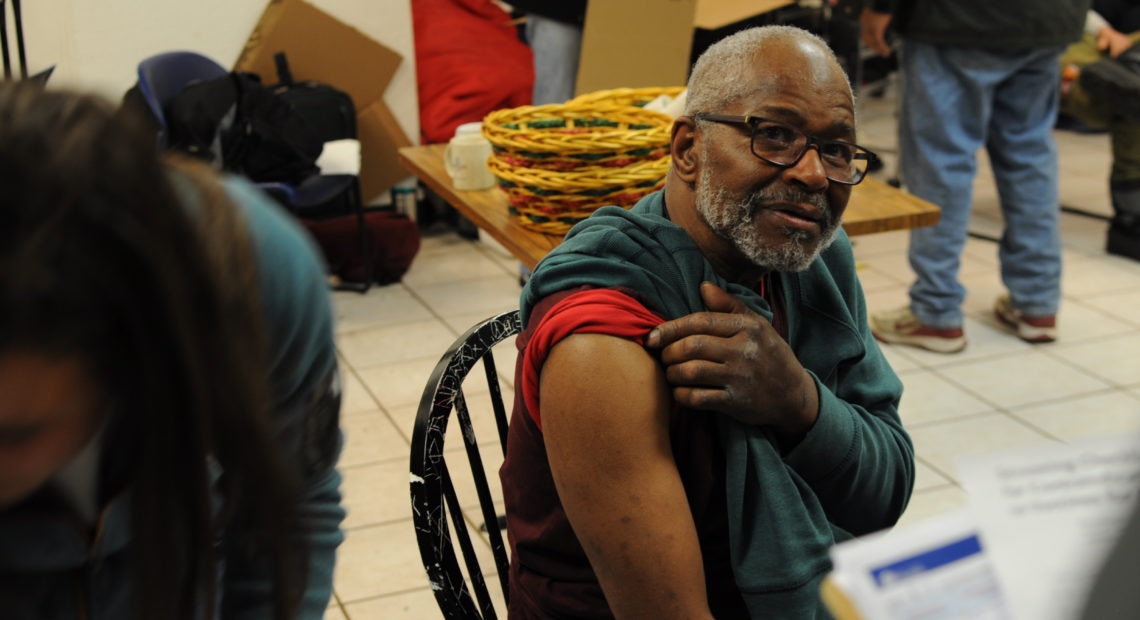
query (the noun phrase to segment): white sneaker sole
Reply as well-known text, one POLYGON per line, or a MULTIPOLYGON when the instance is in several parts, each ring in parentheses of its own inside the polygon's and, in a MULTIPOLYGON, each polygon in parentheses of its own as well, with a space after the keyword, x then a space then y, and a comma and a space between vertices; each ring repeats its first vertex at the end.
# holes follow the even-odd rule
POLYGON ((999 304, 994 309, 995 317, 1005 326, 1013 331, 1018 337, 1024 341, 1036 344, 1049 343, 1056 341, 1058 334, 1057 326, 1049 327, 1042 327, 1034 326, 1020 320, 1013 311, 999 304))
POLYGON ((959 352, 965 349, 967 345, 966 337, 956 338, 944 338, 929 336, 910 335, 894 333, 881 333, 873 330, 873 334, 879 341, 890 344, 908 345, 938 353, 950 354, 959 352))

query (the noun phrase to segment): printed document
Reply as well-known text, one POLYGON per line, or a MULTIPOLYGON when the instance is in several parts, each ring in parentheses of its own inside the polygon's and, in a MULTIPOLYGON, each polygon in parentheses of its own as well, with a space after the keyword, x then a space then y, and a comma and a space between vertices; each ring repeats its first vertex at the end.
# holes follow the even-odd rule
POLYGON ((834 568, 831 579, 849 598, 864 618, 891 620, 1007 620, 1011 618, 991 563, 983 550, 976 526, 966 510, 930 519, 904 528, 842 543, 831 549, 834 568))
POLYGON ((1015 618, 1038 620, 1071 620, 1079 615, 1092 582, 1111 545, 1116 541, 1140 489, 1140 436, 1128 435, 967 457, 958 462, 960 481, 970 497, 971 509, 1015 618))

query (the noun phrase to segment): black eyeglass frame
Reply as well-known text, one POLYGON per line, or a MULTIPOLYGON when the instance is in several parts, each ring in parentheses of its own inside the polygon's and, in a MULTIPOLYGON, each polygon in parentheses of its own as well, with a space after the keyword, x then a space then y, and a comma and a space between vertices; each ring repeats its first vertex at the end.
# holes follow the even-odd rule
MULTIPOLYGON (((754 156, 772 165, 782 168, 789 168, 795 166, 813 145, 821 152, 822 147, 829 144, 840 144, 857 149, 852 159, 863 159, 867 161, 867 167, 862 170, 860 176, 854 180, 843 180, 832 178, 830 174, 826 177, 831 181, 839 184, 852 186, 860 183, 866 178, 868 170, 879 158, 873 151, 854 143, 841 140, 825 140, 808 134, 787 123, 773 119, 750 115, 732 115, 708 113, 699 113, 692 116, 695 120, 700 120, 724 124, 746 126, 750 132, 750 150, 754 156), (756 152, 755 146, 755 139, 757 127, 761 122, 772 123, 783 126, 794 132, 804 136, 806 140, 802 151, 789 163, 785 163, 774 161, 756 152)), ((825 164, 824 171, 829 170, 825 164)))

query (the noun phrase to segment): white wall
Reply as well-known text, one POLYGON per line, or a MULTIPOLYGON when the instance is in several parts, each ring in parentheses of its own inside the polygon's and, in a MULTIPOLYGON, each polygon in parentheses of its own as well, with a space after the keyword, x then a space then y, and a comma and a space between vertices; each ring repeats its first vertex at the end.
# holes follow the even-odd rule
MULTIPOLYGON (((96 91, 117 100, 135 81, 135 69, 139 61, 152 54, 181 49, 197 51, 231 67, 265 7, 268 0, 26 0, 21 3, 29 72, 34 73, 53 64, 57 66, 50 83, 54 86, 96 91)), ((308 0, 315 5, 401 54, 404 58, 384 97, 412 141, 417 143, 419 134, 410 0, 308 0)), ((8 30, 14 70, 16 63, 14 28, 10 20, 8 30)))

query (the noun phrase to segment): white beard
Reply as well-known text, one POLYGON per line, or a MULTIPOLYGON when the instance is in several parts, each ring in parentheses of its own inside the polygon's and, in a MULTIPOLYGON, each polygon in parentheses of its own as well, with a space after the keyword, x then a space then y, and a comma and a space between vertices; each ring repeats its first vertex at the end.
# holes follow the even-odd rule
POLYGON ((771 187, 742 199, 732 195, 722 186, 714 188, 711 170, 703 151, 695 200, 698 213, 718 236, 728 241, 754 264, 767 271, 804 271, 834 240, 838 231, 838 223, 833 221, 828 197, 821 193, 810 193, 788 186, 771 187), (810 235, 804 231, 783 229, 787 242, 777 246, 765 245, 753 218, 765 202, 807 202, 820 210, 824 222, 818 241, 812 244, 810 235))

